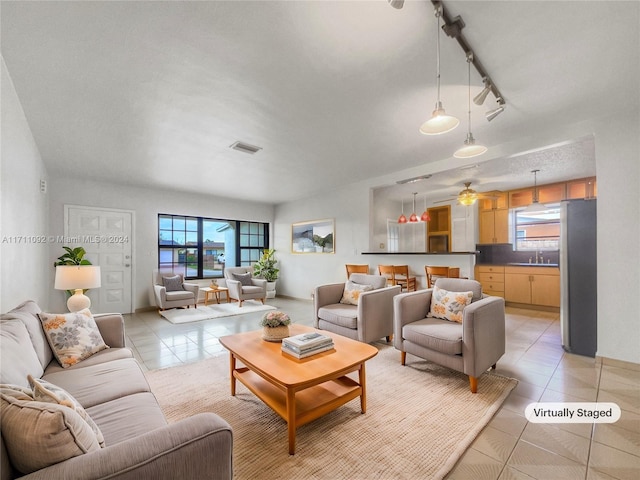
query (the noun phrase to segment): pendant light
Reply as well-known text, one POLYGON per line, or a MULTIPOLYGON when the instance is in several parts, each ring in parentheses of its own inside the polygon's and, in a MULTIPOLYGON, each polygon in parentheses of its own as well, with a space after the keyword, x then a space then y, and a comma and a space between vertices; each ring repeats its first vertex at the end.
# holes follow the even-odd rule
POLYGON ((437 85, 437 102, 431 118, 422 124, 420 128, 420 133, 427 135, 436 135, 446 133, 452 130, 458 126, 459 121, 456 117, 446 114, 440 99, 440 20, 442 13, 442 6, 438 4, 435 8, 435 15, 437 19, 437 63, 436 67, 437 73, 436 79, 437 85))
POLYGON ((409 218, 409 222, 411 223, 415 223, 419 222, 419 219, 415 212, 416 212, 415 205, 415 201, 417 193, 418 192, 414 192, 413 195, 413 207, 412 212, 409 218))
POLYGON ((455 151, 454 157, 459 158, 470 158, 484 154, 488 149, 485 145, 476 144, 471 131, 471 73, 471 63, 473 59, 473 53, 469 52, 467 55, 468 71, 468 131, 467 136, 464 142, 464 146, 455 151))
POLYGON ((424 211, 421 216, 420 220, 423 222, 429 222, 430 220, 430 216, 427 209, 426 204, 426 196, 425 194, 424 201, 424 211))
POLYGON ((402 224, 403 224, 407 223, 407 219, 405 215, 404 214, 404 200, 402 200, 402 212, 400 217, 398 218, 397 223, 402 224))
POLYGON ((520 211, 528 213, 538 212, 546 210, 546 205, 539 203, 538 197, 537 184, 537 173, 541 170, 536 169, 531 171, 534 175, 534 184, 533 199, 532 203, 522 210, 520 211))

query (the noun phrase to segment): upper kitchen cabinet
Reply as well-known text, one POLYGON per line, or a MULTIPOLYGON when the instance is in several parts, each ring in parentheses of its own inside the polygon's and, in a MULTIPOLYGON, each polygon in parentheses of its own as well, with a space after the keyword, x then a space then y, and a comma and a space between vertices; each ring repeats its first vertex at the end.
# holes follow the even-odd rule
POLYGON ((597 186, 595 177, 589 177, 587 178, 573 180, 566 183, 566 199, 589 199, 597 197, 597 186))
POLYGON ((508 243, 508 220, 509 216, 508 203, 508 196, 507 192, 488 192, 484 194, 492 197, 481 198, 478 202, 479 224, 479 244, 508 243))
MULTIPOLYGON (((557 184, 542 185, 537 187, 538 201, 543 204, 552 203, 557 203, 566 198, 566 187, 565 183, 555 183, 557 184)), ((509 208, 515 208, 524 207, 533 203, 534 195, 534 190, 533 186, 528 188, 514 190, 509 192, 509 208)))

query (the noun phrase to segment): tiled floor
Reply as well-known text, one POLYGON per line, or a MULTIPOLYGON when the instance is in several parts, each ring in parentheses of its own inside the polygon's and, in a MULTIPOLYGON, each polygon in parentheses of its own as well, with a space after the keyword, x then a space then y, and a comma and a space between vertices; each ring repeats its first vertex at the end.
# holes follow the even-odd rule
MULTIPOLYGON (((585 480, 640 479, 640 372, 608 366, 597 367, 594 359, 565 353, 561 346, 558 314, 507 308, 507 352, 498 363, 497 373, 517 378, 520 382, 503 406, 449 475, 448 480, 470 479, 475 480, 576 479, 585 480), (622 410, 622 418, 614 424, 545 424, 529 423, 524 416, 525 406, 534 401, 616 402, 622 410)), ((154 312, 143 312, 125 316, 128 344, 145 367, 153 369, 182 364, 226 353, 217 340, 220 336, 255 329, 262 312, 174 326, 154 312)), ((312 302, 278 297, 267 302, 288 313, 296 323, 311 325, 312 302)))

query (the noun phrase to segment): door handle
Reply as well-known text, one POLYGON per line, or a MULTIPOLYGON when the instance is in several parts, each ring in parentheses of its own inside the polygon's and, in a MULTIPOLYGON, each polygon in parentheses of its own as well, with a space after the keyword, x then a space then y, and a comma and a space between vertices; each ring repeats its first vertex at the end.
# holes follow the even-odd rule
POLYGON ((124 264, 125 267, 130 267, 130 264, 124 264))

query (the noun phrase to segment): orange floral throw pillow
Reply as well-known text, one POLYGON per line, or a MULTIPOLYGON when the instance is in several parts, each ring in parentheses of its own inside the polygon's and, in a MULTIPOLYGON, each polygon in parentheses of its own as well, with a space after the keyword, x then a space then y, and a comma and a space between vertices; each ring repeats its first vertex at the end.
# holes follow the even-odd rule
POLYGON ((359 300, 361 293, 374 290, 372 285, 357 284, 348 280, 345 284, 343 295, 340 301, 343 304, 358 305, 359 300))
POLYGON ((109 347, 105 344, 94 319, 89 309, 83 310, 66 314, 51 314, 42 312, 38 314, 48 341, 55 357, 63 368, 72 366, 98 352, 109 347))
POLYGON ((435 286, 432 293, 431 304, 429 315, 438 318, 456 322, 462 323, 463 309, 472 302, 473 291, 461 292, 451 292, 435 286))

